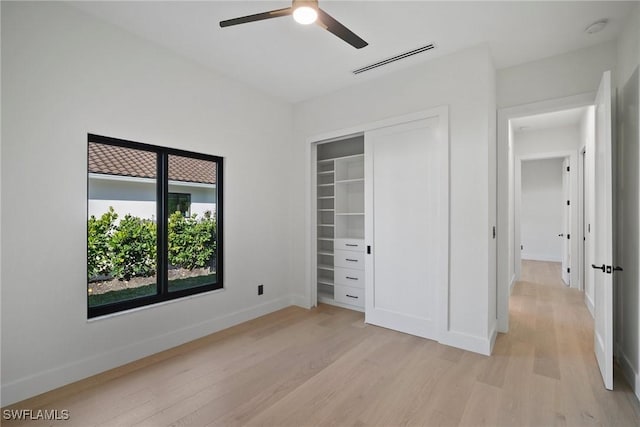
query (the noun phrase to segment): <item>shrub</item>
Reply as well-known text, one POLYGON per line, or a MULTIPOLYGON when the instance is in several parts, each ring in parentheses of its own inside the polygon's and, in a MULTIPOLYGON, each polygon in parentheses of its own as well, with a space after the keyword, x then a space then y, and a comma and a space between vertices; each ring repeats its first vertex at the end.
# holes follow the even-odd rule
POLYGON ((157 230, 156 225, 153 221, 132 216, 127 214, 121 221, 111 236, 109 242, 109 246, 112 256, 112 271, 115 276, 120 279, 128 280, 133 277, 145 277, 155 274, 156 268, 156 242, 157 230))
MULTIPOLYGON (((100 276, 112 276, 119 279, 129 280, 133 277, 146 277, 156 274, 157 227, 153 221, 132 216, 128 214, 115 226, 118 215, 111 206, 99 219, 92 215, 88 221, 88 257, 87 264, 89 281, 100 276)), ((216 221, 208 210, 199 220, 196 214, 186 218, 178 211, 170 216, 168 227, 168 254, 170 265, 188 269, 207 267, 215 256, 217 246, 216 237, 216 221)))
POLYGON ((179 212, 174 213, 169 217, 168 232, 168 253, 169 261, 173 266, 185 268, 189 269, 205 267, 210 263, 216 251, 216 226, 215 219, 211 216, 211 212, 207 211, 201 219, 197 219, 196 214, 186 218, 179 212))
POLYGON ((88 260, 87 267, 88 279, 103 275, 108 275, 111 273, 112 265, 111 255, 109 251, 109 241, 115 228, 114 222, 118 217, 111 206, 108 212, 104 213, 99 219, 92 215, 88 221, 88 238, 87 242, 88 260))

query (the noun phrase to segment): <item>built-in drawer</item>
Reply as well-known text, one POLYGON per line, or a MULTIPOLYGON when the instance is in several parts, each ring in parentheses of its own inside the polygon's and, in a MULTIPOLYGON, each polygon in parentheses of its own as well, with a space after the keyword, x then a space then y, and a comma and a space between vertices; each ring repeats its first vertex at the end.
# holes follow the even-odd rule
POLYGON ((334 250, 334 267, 340 267, 363 270, 364 268, 364 252, 359 252, 340 250, 334 250))
POLYGON ((336 267, 334 273, 334 282, 336 285, 351 286, 360 288, 364 288, 365 274, 364 270, 358 270, 346 268, 342 268, 336 267))
POLYGON ((364 307, 364 289, 347 286, 343 286, 335 285, 334 288, 334 300, 341 303, 348 304, 361 307, 364 307))
POLYGON ((334 249, 339 250, 344 250, 353 251, 364 252, 365 245, 364 244, 364 240, 356 239, 341 239, 339 238, 334 240, 334 249))

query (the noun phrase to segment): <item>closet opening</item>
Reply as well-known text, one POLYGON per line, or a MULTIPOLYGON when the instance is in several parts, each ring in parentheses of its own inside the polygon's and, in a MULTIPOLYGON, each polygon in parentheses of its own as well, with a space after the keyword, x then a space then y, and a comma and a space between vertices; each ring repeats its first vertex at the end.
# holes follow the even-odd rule
POLYGON ((315 180, 315 226, 316 264, 314 270, 316 303, 324 303, 364 311, 364 139, 364 133, 329 141, 324 141, 313 144, 315 155, 314 165, 316 169, 314 174, 315 180))

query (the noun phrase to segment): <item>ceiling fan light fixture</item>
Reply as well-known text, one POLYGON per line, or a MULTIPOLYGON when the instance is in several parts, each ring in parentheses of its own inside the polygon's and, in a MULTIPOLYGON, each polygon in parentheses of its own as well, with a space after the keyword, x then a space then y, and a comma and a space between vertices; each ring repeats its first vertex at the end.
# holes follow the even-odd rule
POLYGON ((301 6, 294 10, 293 14, 294 20, 300 24, 305 25, 313 24, 316 20, 318 15, 316 10, 314 8, 307 6, 301 6))
POLYGON ((304 25, 308 25, 313 23, 317 20, 318 16, 318 8, 317 1, 301 0, 294 0, 292 5, 293 11, 293 16, 294 20, 300 24, 304 25))
POLYGON ((285 8, 220 21, 219 26, 223 28, 253 22, 293 15, 295 21, 301 24, 306 25, 316 22, 324 29, 346 42, 355 48, 360 49, 367 46, 369 44, 348 28, 318 7, 318 0, 292 0, 292 6, 285 8))

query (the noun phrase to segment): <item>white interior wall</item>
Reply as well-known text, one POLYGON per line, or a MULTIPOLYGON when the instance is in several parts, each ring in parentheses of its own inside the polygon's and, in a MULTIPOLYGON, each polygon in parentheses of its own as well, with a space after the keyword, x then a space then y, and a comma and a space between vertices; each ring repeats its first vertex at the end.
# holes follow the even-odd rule
POLYGON ((503 69, 497 70, 497 103, 499 108, 515 106, 559 98, 596 91, 603 72, 614 69, 616 62, 616 43, 612 41, 590 47, 503 69))
POLYGON ((443 341, 476 351, 488 352, 493 331, 489 330, 489 286, 487 282, 489 257, 488 250, 491 235, 489 213, 488 162, 478 162, 479 158, 486 159, 490 150, 489 139, 491 122, 495 122, 492 90, 493 68, 486 48, 478 47, 338 91, 332 94, 297 104, 294 111, 295 138, 293 167, 294 177, 291 181, 290 192, 293 197, 291 208, 294 253, 292 291, 297 296, 295 300, 308 305, 310 300, 310 240, 311 172, 309 138, 372 122, 425 110, 442 105, 449 105, 450 129, 450 242, 449 321, 443 341))
POLYGON ((555 128, 527 131, 519 132, 515 133, 515 138, 514 151, 517 156, 533 155, 543 153, 550 153, 564 151, 577 151, 580 144, 580 132, 578 124, 570 126, 566 126, 555 128))
MULTIPOLYGON (((2 190, 4 179, 3 181, 1 169, 0 172, 0 295, 2 295, 2 288, 3 290, 2 279, 3 276, 2 271, 2 242, 4 236, 2 232, 2 221, 3 217, 2 213, 3 197, 2 190)), ((3 155, 2 154, 3 150, 1 130, 2 128, 2 113, 3 109, 1 100, 3 99, 2 94, 2 81, 3 83, 2 74, 2 56, 0 53, 0 167, 2 164, 3 155)), ((2 305, 0 301, 0 379, 1 381, 2 369, 1 371, 2 361, 2 334, 1 320, 2 318, 2 305)), ((0 383, 0 406, 2 406, 2 388, 0 383)), ((0 25, 2 21, 2 7, 0 7, 0 25)), ((1 35, 0 37, 0 44, 1 42, 1 35)), ((1 45, 0 50, 1 52, 1 45)))
POLYGON ((289 305, 289 221, 282 209, 289 201, 286 189, 290 181, 287 167, 279 167, 289 160, 292 123, 292 107, 225 78, 153 44, 97 20, 60 2, 2 2, 2 205, 12 207, 2 212, 2 386, 2 406, 166 349, 285 306, 289 305), (87 132, 224 156, 225 246, 225 290, 88 321, 86 289, 87 132), (256 284, 264 283, 265 296, 257 296, 256 284))
MULTIPOLYGON (((618 202, 617 243, 617 258, 613 261, 622 265, 625 271, 614 276, 615 285, 614 289, 618 289, 616 311, 616 341, 618 361, 627 379, 634 389, 636 395, 640 400, 640 275, 639 271, 640 259, 640 236, 638 212, 640 211, 640 177, 638 173, 640 166, 640 157, 638 129, 640 114, 637 103, 631 110, 628 105, 618 104, 618 155, 615 169, 618 173, 618 193, 616 198, 618 202), (633 135, 635 126, 635 135, 632 141, 629 135, 633 135)), ((617 61, 618 102, 630 99, 625 92, 632 74, 640 65, 640 5, 636 5, 629 15, 617 44, 617 61)), ((635 91, 640 91, 637 84, 635 91)))
POLYGON ((521 242, 523 246, 522 259, 545 261, 562 262, 563 238, 557 236, 563 232, 563 218, 564 202, 562 182, 562 158, 554 158, 552 159, 531 160, 522 162, 521 177, 521 242))

